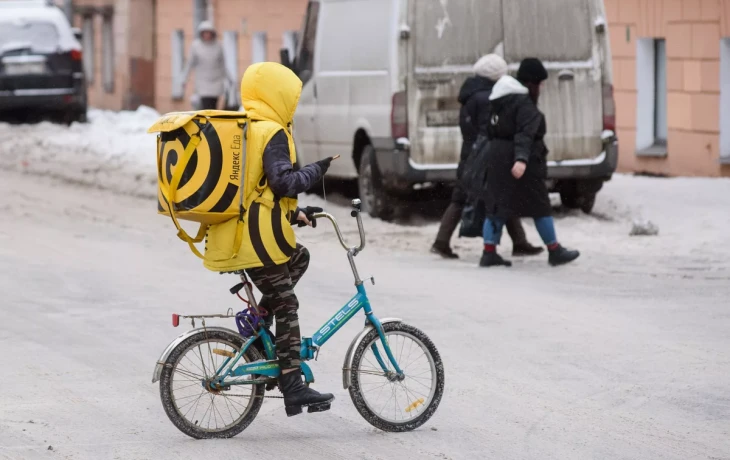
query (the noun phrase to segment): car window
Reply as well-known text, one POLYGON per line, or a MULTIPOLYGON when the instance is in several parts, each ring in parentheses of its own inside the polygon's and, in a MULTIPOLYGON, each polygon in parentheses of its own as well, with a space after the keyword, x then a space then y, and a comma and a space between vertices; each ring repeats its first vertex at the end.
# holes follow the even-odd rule
POLYGON ((57 50, 59 42, 59 34, 55 25, 49 22, 41 21, 14 21, 10 22, 0 22, 0 53, 10 48, 29 46, 36 51, 40 51, 51 52, 57 50))

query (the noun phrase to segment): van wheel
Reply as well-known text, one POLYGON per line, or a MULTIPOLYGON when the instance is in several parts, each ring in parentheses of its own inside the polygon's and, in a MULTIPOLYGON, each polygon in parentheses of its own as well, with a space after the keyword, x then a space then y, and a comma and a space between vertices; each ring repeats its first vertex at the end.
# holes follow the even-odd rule
POLYGON ((591 194, 586 194, 581 197, 580 209, 586 214, 590 214, 592 211, 596 201, 596 193, 589 193, 591 194))
POLYGON ((393 209, 388 204, 387 194, 383 188, 381 179, 375 161, 375 150, 370 144, 364 147, 360 160, 358 180, 358 190, 361 201, 362 199, 363 210, 369 213, 371 217, 387 220, 392 219, 393 209))
POLYGON ((566 208, 573 209, 581 209, 584 213, 589 214, 591 213, 595 204, 597 194, 594 192, 580 191, 580 187, 574 186, 569 186, 564 188, 560 192, 561 202, 566 208))

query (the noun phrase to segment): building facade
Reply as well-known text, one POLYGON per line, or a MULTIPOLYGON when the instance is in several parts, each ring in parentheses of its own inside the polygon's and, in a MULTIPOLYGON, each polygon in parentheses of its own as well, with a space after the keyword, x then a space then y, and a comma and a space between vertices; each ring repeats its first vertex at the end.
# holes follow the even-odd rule
POLYGON ((193 89, 192 77, 183 94, 180 76, 198 25, 203 20, 211 20, 219 32, 218 38, 223 44, 230 74, 239 79, 249 64, 266 60, 278 61, 280 48, 287 47, 293 51, 296 46, 296 37, 306 8, 307 0, 72 0, 56 0, 59 5, 73 12, 73 24, 83 31, 84 65, 88 80, 90 106, 113 110, 134 110, 140 105, 152 106, 161 112, 189 109, 193 89))
POLYGON ((218 39, 222 42, 229 72, 236 80, 240 79, 246 67, 253 63, 265 61, 279 61, 279 52, 282 46, 294 50, 296 46, 296 37, 305 13, 308 0, 157 0, 155 20, 155 90, 154 107, 161 112, 188 110, 193 89, 192 80, 185 87, 185 93, 181 95, 182 83, 180 77, 187 54, 193 39, 197 36, 197 25, 204 19, 211 20, 218 31, 218 39))
POLYGON ((134 109, 141 105, 154 105, 154 34, 155 0, 78 0, 70 1, 66 0, 61 2, 69 11, 73 11, 73 24, 82 30, 83 59, 88 85, 89 102, 91 106, 113 110, 134 109))
POLYGON ((619 169, 628 172, 640 172, 676 176, 730 176, 730 0, 605 0, 612 48, 618 133, 620 141, 619 169))

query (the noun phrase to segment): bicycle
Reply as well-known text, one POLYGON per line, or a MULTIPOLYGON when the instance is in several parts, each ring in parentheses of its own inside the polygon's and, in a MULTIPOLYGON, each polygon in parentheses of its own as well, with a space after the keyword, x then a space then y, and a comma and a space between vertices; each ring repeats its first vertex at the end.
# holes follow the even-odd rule
MULTIPOLYGON (((242 281, 230 290, 249 305, 248 309, 235 315, 239 333, 227 328, 205 326, 205 318, 231 318, 231 309, 227 315, 173 315, 173 325, 178 326, 180 317, 191 319, 194 327, 169 344, 156 364, 152 382, 160 381, 160 394, 164 409, 173 424, 185 434, 198 439, 234 437, 251 424, 262 405, 266 390, 273 388, 280 371, 271 334, 264 324, 262 313, 256 302, 251 285, 244 272, 237 272, 242 281), (195 318, 203 319, 202 328, 195 328, 195 318), (241 290, 245 291, 248 301, 239 294, 241 290)), ((351 215, 356 218, 360 239, 359 246, 348 246, 334 217, 327 213, 316 213, 314 219, 328 219, 347 255, 358 293, 310 337, 303 337, 301 346, 302 372, 307 385, 315 380, 307 361, 317 358, 319 349, 357 313, 363 309, 366 318, 364 329, 355 337, 347 350, 343 366, 343 388, 347 389, 358 412, 372 425, 384 431, 395 432, 411 431, 423 425, 435 412, 442 398, 445 377, 441 358, 433 342, 421 331, 397 318, 378 319, 374 313, 354 259, 365 248, 365 233, 362 221, 360 200, 353 200, 351 215)), ((330 407, 309 407, 308 412, 324 411, 330 407)))

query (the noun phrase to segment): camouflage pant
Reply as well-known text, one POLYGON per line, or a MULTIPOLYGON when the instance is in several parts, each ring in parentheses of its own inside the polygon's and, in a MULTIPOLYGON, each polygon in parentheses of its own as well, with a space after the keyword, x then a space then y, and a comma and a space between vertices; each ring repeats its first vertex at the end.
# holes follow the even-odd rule
POLYGON ((276 266, 250 269, 246 272, 253 283, 262 294, 260 305, 269 311, 269 316, 274 315, 276 319, 276 346, 281 369, 299 368, 301 362, 300 356, 301 338, 298 317, 299 302, 294 292, 294 288, 305 272, 309 264, 310 257, 308 251, 304 246, 297 244, 295 251, 288 263, 276 266))

